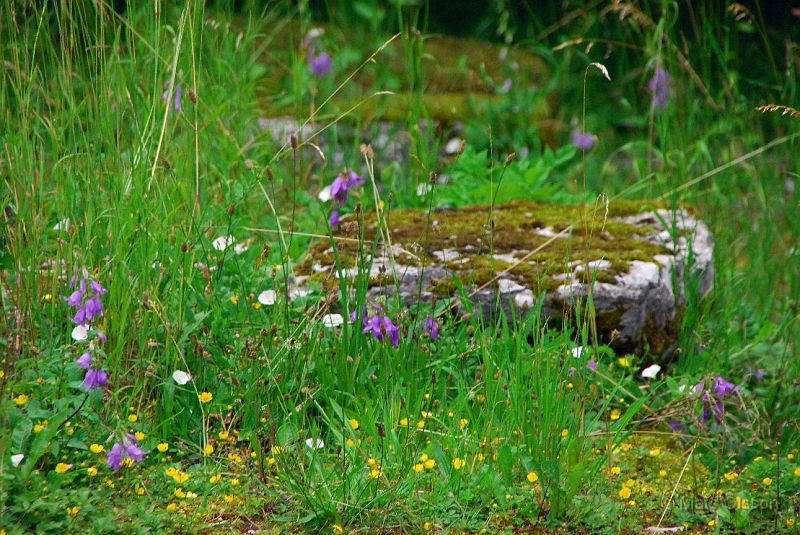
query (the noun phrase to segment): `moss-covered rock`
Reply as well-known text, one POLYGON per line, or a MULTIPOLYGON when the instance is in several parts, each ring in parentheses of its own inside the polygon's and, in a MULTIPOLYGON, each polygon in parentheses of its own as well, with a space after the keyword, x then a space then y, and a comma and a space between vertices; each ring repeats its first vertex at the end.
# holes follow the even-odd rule
POLYGON ((508 314, 534 308, 553 323, 574 323, 577 308, 585 308, 590 292, 595 312, 595 322, 601 341, 621 351, 662 353, 673 346, 678 315, 684 302, 684 278, 688 258, 692 258, 691 273, 700 277, 698 288, 702 294, 710 289, 713 281, 713 241, 705 225, 688 210, 670 211, 647 202, 618 202, 593 214, 589 208, 517 202, 491 209, 486 206, 432 211, 402 210, 387 213, 381 233, 376 215, 342 222, 339 227, 347 230, 349 238, 340 235, 335 253, 329 239, 315 242, 296 271, 300 285, 325 279, 327 284, 338 284, 340 271, 350 285, 360 277, 369 283, 368 297, 399 295, 406 305, 422 300, 454 298, 466 307, 465 297, 489 319, 502 309, 508 314), (374 255, 369 254, 373 241, 378 244, 374 255), (363 234, 363 241, 352 239, 363 234))

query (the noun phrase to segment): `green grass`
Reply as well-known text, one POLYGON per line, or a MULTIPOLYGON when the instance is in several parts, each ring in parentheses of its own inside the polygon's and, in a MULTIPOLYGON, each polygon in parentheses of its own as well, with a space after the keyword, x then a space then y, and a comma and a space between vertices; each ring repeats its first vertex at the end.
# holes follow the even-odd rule
MULTIPOLYGON (((443 30, 432 6, 387 8, 366 1, 313 13, 306 5, 234 15, 193 2, 154 13, 147 5, 116 15, 103 3, 3 7, 0 13, 3 71, 0 81, 0 359, 0 531, 17 532, 341 532, 640 532, 648 526, 685 526, 691 532, 792 532, 800 496, 798 321, 800 294, 798 117, 754 110, 769 102, 799 108, 796 81, 797 32, 783 35, 767 28, 759 11, 744 14, 680 3, 626 12, 587 7, 577 16, 514 16, 515 3, 481 19, 476 31, 511 37, 514 54, 539 54, 551 73, 536 86, 508 64, 483 70, 421 37, 443 30), (590 335, 591 306, 579 311, 578 328, 562 332, 541 324, 534 313, 495 326, 473 314, 445 314, 446 301, 410 309, 392 300, 380 303, 400 330, 399 347, 377 341, 349 323, 333 330, 322 325, 325 314, 361 310, 368 281, 354 276, 352 294, 324 282, 294 301, 286 298, 291 275, 316 237, 330 236, 329 209, 315 195, 342 170, 331 156, 338 151, 344 164, 367 178, 342 211, 384 213, 408 207, 460 206, 519 198, 562 203, 650 199, 695 206, 715 235, 715 290, 702 300, 688 283, 677 352, 655 381, 643 381, 638 372, 659 355, 616 355, 590 335), (80 386, 85 372, 72 362, 87 349, 71 337, 70 279, 83 270, 108 290, 91 337, 94 362, 110 374, 107 387, 87 393, 80 386), (420 123, 437 115, 437 90, 453 91, 429 66, 436 59, 474 82, 460 104, 468 152, 441 160, 436 150, 449 139, 420 123), (416 157, 376 168, 349 129, 369 126, 381 113, 395 122, 416 157), (327 129, 312 142, 323 141, 328 158, 324 163, 261 130, 258 119, 288 110, 327 129), (724 401, 724 417, 702 422, 703 403, 690 389, 719 375, 743 387, 724 401), (302 42, 316 15, 329 20, 317 44, 334 58, 330 76, 311 75, 302 42), (105 461, 113 444, 139 432, 145 460, 114 473, 105 461), (652 109, 647 84, 659 62, 673 76, 669 103, 664 111, 652 109), (599 139, 585 154, 570 147, 570 132, 582 124, 599 139), (421 197, 415 191, 435 172, 452 180, 421 197), (440 338, 433 341, 421 324, 438 313, 440 338), (390 95, 360 103, 379 90, 400 92, 396 108, 390 95), (181 386, 172 377, 175 370, 190 371, 193 380, 181 386), (262 306, 257 296, 275 289, 277 302, 262 306), (214 247, 226 235, 245 249, 214 247), (608 67, 610 81, 588 65, 594 61, 608 67), (177 86, 183 91, 179 112, 173 106, 177 86), (744 61, 754 49, 764 61, 744 61)), ((360 236, 362 255, 377 244, 360 236)))

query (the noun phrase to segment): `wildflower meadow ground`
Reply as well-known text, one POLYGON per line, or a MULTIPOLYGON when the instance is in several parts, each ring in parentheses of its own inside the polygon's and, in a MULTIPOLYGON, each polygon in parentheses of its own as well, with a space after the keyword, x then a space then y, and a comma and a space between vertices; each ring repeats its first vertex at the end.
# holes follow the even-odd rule
MULTIPOLYGON (((798 305, 800 301, 800 124, 798 11, 780 3, 612 2, 338 2, 189 2, 10 2, 0 7, 0 416, 0 533, 638 533, 794 533, 800 518, 800 386, 798 305), (370 292, 371 284, 394 282, 370 261, 378 247, 399 250, 389 223, 405 208, 420 210, 431 229, 452 210, 483 205, 481 214, 520 199, 599 214, 630 200, 670 210, 685 208, 707 223, 715 239, 713 290, 704 296, 691 269, 673 273, 671 284, 683 305, 670 325, 668 351, 617 352, 598 336, 599 320, 591 298, 559 321, 544 321, 534 305, 491 319, 461 302, 467 280, 437 281, 454 295, 409 305, 396 295, 370 292), (337 276, 297 272, 317 242, 337 276), (340 254, 345 243, 358 248, 352 266, 340 254), (375 237, 363 232, 366 219, 377 221, 375 237)), ((490 248, 497 230, 489 216, 482 227, 490 248)), ((564 220, 577 238, 588 226, 564 220)), ((566 250, 564 265, 583 251, 566 250)))

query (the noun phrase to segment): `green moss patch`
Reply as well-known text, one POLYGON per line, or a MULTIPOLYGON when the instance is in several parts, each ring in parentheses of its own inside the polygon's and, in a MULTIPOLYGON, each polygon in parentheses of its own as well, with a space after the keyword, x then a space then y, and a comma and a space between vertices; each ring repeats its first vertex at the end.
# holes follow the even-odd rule
MULTIPOLYGON (((486 205, 460 209, 441 209, 428 213, 422 210, 407 209, 390 212, 386 221, 393 245, 414 254, 395 254, 397 264, 416 267, 436 265, 443 265, 453 272, 464 285, 480 285, 489 281, 502 271, 511 269, 505 277, 536 292, 553 290, 563 283, 563 274, 576 272, 582 279, 613 283, 618 274, 627 273, 631 260, 651 261, 656 254, 671 254, 665 247, 642 240, 655 231, 653 227, 626 224, 613 219, 637 214, 646 208, 652 208, 652 203, 640 202, 619 203, 609 210, 608 218, 604 220, 604 212, 591 215, 577 206, 550 205, 521 201, 493 208, 492 214, 486 205), (598 270, 579 267, 593 261, 605 261, 598 270), (574 225, 561 238, 552 236, 574 225), (538 251, 526 258, 528 252, 538 251)), ((320 240, 312 245, 307 256, 298 268, 297 274, 311 276, 327 276, 318 268, 334 265, 335 259, 329 240, 320 240)), ((369 251, 369 244, 362 248, 355 241, 337 241, 338 253, 344 268, 356 267, 359 255, 369 251)), ((451 279, 438 281, 426 290, 442 295, 452 295, 457 285, 451 279)), ((378 226, 372 214, 361 221, 366 243, 372 244, 378 226)), ((346 220, 340 228, 348 227, 346 220)))

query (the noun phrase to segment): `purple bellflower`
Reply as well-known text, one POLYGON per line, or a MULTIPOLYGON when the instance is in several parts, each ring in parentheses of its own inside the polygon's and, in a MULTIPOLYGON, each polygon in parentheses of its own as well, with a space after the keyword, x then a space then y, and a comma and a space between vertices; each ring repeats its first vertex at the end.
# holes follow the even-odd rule
POLYGON ((334 208, 331 214, 329 222, 331 227, 337 226, 339 222, 339 208, 345 205, 348 199, 349 192, 357 188, 365 183, 365 179, 351 170, 346 175, 343 173, 336 177, 329 187, 330 198, 334 201, 334 208))
POLYGON ((652 95, 651 106, 662 111, 667 108, 671 92, 672 78, 659 63, 656 67, 654 75, 649 81, 647 86, 652 95))
MULTIPOLYGON (((368 316, 368 310, 365 305, 362 310, 362 333, 367 334, 372 334, 376 340, 381 341, 388 337, 393 347, 399 347, 399 327, 393 324, 391 320, 380 307, 376 305, 371 306, 378 312, 372 316, 368 316)), ((350 314, 351 321, 355 321, 357 316, 355 311, 350 314)))
POLYGON ((581 132, 576 130, 572 132, 571 137, 572 143, 580 150, 586 151, 591 149, 595 142, 595 136, 588 132, 581 132))
POLYGON ((331 72, 332 64, 332 58, 327 52, 323 52, 317 55, 312 51, 308 57, 308 61, 310 69, 313 75, 319 78, 321 78, 327 75, 331 72))
POLYGON ((423 333, 429 335, 434 341, 438 340, 439 336, 439 328, 437 323, 432 316, 428 316, 425 321, 423 328, 423 333))
MULTIPOLYGON (((174 108, 176 112, 180 112, 181 106, 182 90, 182 86, 177 86, 175 91, 174 100, 174 108)), ((165 90, 162 96, 162 101, 167 102, 169 98, 169 81, 166 81, 163 86, 165 90)))
MULTIPOLYGON (((71 321, 77 325, 82 326, 87 331, 95 319, 103 315, 103 304, 99 296, 106 294, 107 290, 98 282, 90 281, 87 288, 88 271, 84 269, 78 285, 78 277, 77 273, 70 281, 70 288, 74 289, 77 284, 79 288, 72 292, 65 300, 69 306, 77 309, 71 321), (93 294, 89 297, 89 288, 93 294)), ((108 385, 108 374, 102 369, 92 367, 93 357, 90 351, 86 351, 74 362, 86 371, 81 386, 88 391, 99 389, 108 385)), ((96 337, 104 343, 108 340, 102 331, 96 331, 96 337)))
POLYGON ((114 471, 119 471, 123 465, 123 461, 127 458, 131 458, 133 462, 141 462, 146 454, 138 445, 138 440, 135 436, 128 434, 121 443, 116 442, 108 453, 107 462, 114 471))

